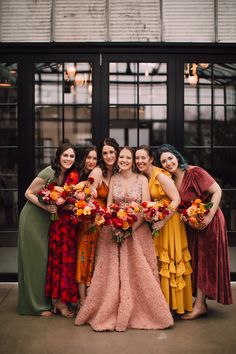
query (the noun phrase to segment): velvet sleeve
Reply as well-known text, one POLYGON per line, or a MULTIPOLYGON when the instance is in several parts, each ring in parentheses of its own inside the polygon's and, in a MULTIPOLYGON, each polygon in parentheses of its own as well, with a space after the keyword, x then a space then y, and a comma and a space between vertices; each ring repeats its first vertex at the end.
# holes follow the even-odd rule
POLYGON ((191 171, 193 178, 193 182, 198 195, 201 195, 208 190, 211 185, 215 182, 214 178, 206 171, 202 168, 197 166, 194 166, 191 170, 191 171))

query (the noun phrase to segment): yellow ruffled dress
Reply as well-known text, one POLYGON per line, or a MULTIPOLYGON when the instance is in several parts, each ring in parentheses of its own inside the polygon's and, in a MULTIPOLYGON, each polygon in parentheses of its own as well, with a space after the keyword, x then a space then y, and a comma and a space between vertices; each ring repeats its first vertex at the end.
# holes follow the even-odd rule
MULTIPOLYGON (((165 224, 163 228, 159 231, 159 235, 154 237, 154 243, 158 262, 160 278, 161 278, 161 287, 167 302, 169 303, 170 309, 176 311, 176 313, 181 314, 185 313, 185 311, 192 311, 192 295, 191 276, 192 270, 190 262, 191 256, 188 249, 187 236, 184 222, 180 218, 179 214, 175 213, 165 224)), ((152 200, 168 199, 159 182, 156 177, 161 173, 166 173, 171 179, 171 175, 166 171, 158 167, 154 167, 149 182, 149 187, 152 200)))

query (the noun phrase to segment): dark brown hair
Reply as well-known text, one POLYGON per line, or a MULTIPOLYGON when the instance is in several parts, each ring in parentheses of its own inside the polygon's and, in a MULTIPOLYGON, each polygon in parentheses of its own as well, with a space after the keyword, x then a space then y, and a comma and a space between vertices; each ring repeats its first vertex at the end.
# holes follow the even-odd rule
POLYGON ((55 157, 54 158, 52 161, 51 166, 54 171, 55 171, 55 177, 58 177, 60 174, 61 173, 60 160, 61 155, 67 150, 71 148, 74 151, 75 155, 75 162, 71 167, 71 168, 67 170, 65 175, 66 175, 72 171, 70 170, 76 169, 77 167, 77 151, 75 146, 69 142, 65 142, 67 143, 63 143, 57 148, 55 157))
MULTIPOLYGON (((105 138, 100 144, 98 153, 99 157, 99 165, 102 170, 103 176, 106 177, 107 175, 107 168, 103 160, 102 152, 104 146, 110 146, 114 148, 116 152, 116 156, 118 159, 119 149, 119 145, 115 139, 108 137, 110 138, 105 138)), ((113 172, 112 170, 113 175, 116 171, 117 173, 117 164, 115 163, 113 167, 113 172)), ((117 162, 117 159, 116 160, 117 162)))
POLYGON ((94 145, 90 145, 85 148, 82 160, 79 166, 80 177, 80 181, 82 181, 87 180, 88 176, 91 171, 87 170, 86 167, 86 159, 89 154, 92 151, 96 151, 97 153, 97 147, 94 145))

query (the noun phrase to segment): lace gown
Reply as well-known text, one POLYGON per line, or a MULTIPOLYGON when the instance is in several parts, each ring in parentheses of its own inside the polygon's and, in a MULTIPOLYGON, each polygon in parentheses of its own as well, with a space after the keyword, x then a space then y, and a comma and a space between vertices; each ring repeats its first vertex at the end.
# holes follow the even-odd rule
MULTIPOLYGON (((75 324, 79 326, 88 322, 95 331, 101 331, 110 330, 123 331, 128 328, 143 329, 162 329, 167 328, 173 325, 173 319, 169 310, 169 307, 160 288, 155 252, 150 231, 147 225, 144 222, 140 227, 119 246, 113 241, 111 231, 109 227, 103 227, 98 241, 97 258, 93 277, 88 295, 75 320, 75 324)), ((137 180, 129 194, 125 196, 122 186, 120 176, 115 175, 112 193, 113 197, 113 202, 122 202, 132 200, 139 202, 141 201, 141 196, 143 176, 137 174, 137 180)))
MULTIPOLYGON (((191 257, 188 248, 187 236, 185 226, 178 213, 175 213, 165 224, 159 232, 159 236, 154 237, 154 243, 159 266, 161 282, 161 287, 166 299, 170 306, 171 310, 175 310, 177 314, 182 314, 186 311, 192 311, 192 297, 191 276, 192 270, 190 262, 191 257)), ((170 174, 161 168, 154 167, 149 183, 150 192, 152 200, 160 200, 165 199, 169 200, 156 177, 161 173, 166 173, 170 178, 170 174)))

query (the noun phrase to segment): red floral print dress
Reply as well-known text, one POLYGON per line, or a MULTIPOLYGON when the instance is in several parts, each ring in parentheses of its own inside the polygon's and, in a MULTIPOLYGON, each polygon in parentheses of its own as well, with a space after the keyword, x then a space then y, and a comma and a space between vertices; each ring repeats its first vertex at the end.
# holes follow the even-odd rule
MULTIPOLYGON (((49 245, 48 262, 46 280, 46 296, 53 301, 59 300, 64 303, 76 303, 78 300, 78 292, 77 285, 75 281, 77 244, 78 234, 78 226, 73 224, 71 220, 71 211, 61 209, 58 212, 59 219, 52 222, 50 226, 49 237, 49 245)), ((73 183, 74 184, 78 183, 79 179, 79 173, 76 171, 72 171, 66 178, 65 182, 69 184, 73 183)))

